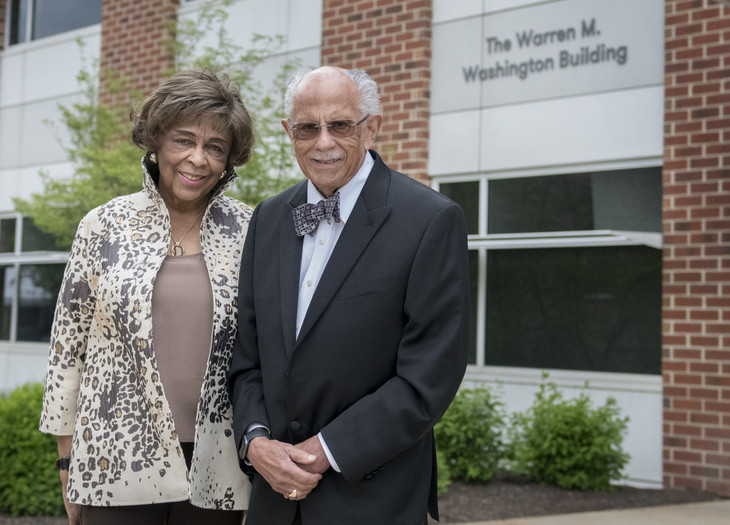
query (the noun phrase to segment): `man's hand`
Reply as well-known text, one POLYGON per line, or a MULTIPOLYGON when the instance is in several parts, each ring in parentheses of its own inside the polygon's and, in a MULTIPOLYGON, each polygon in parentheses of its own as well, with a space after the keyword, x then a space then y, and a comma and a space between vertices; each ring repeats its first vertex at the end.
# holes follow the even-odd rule
POLYGON ((288 499, 295 500, 304 499, 317 485, 322 476, 318 473, 309 471, 305 469, 317 460, 316 456, 306 451, 284 442, 259 437, 253 439, 250 443, 247 458, 259 474, 263 476, 272 488, 288 499), (296 496, 290 496, 296 489, 296 496))
POLYGON ((312 455, 316 458, 315 460, 306 464, 300 464, 301 468, 311 473, 321 474, 328 470, 331 466, 320 441, 318 435, 315 435, 296 445, 297 448, 312 455))

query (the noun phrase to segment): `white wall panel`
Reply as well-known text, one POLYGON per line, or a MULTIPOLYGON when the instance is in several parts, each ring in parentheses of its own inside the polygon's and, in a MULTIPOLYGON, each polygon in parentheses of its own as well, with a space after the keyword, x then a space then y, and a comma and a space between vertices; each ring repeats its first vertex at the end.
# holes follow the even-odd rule
POLYGON ((482 111, 482 128, 480 169, 487 172, 492 171, 578 163, 588 163, 662 156, 663 140, 663 87, 648 88, 613 92, 602 94, 491 108, 482 111))
MULTIPOLYGON (((584 393, 589 397, 593 408, 604 405, 609 397, 615 398, 620 411, 620 416, 629 418, 623 448, 631 457, 624 471, 630 485, 657 488, 662 487, 662 380, 661 376, 556 370, 550 370, 548 380, 556 384, 565 399, 572 399, 584 393), (585 390, 584 385, 587 380, 590 389, 585 390)), ((526 411, 533 403, 541 381, 542 370, 501 367, 490 367, 479 369, 469 367, 465 380, 465 387, 488 386, 505 404, 505 410, 509 413, 526 411)))

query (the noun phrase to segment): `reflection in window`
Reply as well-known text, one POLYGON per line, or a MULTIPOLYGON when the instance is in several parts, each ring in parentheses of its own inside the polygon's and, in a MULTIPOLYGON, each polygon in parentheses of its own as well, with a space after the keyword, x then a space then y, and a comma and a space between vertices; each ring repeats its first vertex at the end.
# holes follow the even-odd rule
POLYGON ((18 323, 16 340, 21 341, 28 341, 47 342, 50 337, 50 332, 56 300, 62 279, 65 264, 39 264, 37 265, 24 265, 20 267, 19 291, 18 292, 19 300, 18 323))
POLYGON ((16 226, 16 218, 4 218, 0 220, 0 253, 13 253, 15 250, 16 226))
POLYGON ((0 304, 0 340, 9 340, 11 335, 12 305, 16 271, 14 266, 0 266, 0 298, 2 302, 0 304))
POLYGON ((488 234, 506 233, 602 230, 613 230, 661 232, 661 167, 563 175, 497 179, 489 181, 488 216, 488 234))
POLYGON ((467 181, 469 182, 446 183, 439 184, 439 191, 460 205, 463 209, 465 213, 467 222, 467 231, 470 235, 479 233, 479 181, 467 181))
POLYGON ((55 241, 53 235, 43 232, 36 227, 32 219, 28 217, 23 217, 23 225, 22 246, 21 251, 25 252, 40 251, 50 251, 55 249, 55 241))
POLYGON ((625 246, 606 248, 576 248, 493 250, 488 252, 486 335, 486 361, 488 365, 652 374, 661 374, 661 251, 647 247, 625 246))
POLYGON ((36 0, 32 2, 28 0, 11 0, 10 4, 9 29, 9 44, 13 45, 73 30, 100 23, 102 12, 102 0, 36 0), (28 36, 27 31, 29 15, 32 21, 32 34, 28 36))

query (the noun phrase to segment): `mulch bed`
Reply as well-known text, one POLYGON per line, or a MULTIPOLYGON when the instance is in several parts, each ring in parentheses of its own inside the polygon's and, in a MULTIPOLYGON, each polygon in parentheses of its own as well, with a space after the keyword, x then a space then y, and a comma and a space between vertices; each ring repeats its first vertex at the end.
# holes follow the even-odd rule
POLYGON ((486 484, 467 484, 456 482, 452 483, 448 491, 440 500, 441 523, 458 523, 504 519, 533 516, 550 515, 613 509, 620 509, 710 501, 727 498, 717 494, 695 490, 661 489, 643 489, 621 486, 612 492, 565 490, 554 486, 542 485, 513 476, 498 478, 486 484))

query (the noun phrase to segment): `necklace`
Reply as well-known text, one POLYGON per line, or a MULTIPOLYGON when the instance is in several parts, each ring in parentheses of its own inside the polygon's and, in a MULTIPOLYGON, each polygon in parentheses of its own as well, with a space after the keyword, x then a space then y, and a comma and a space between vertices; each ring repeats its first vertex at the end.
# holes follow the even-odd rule
POLYGON ((172 234, 172 228, 170 231, 171 235, 171 239, 174 243, 170 250, 170 255, 175 256, 183 256, 185 252, 183 246, 180 244, 202 216, 205 211, 205 207, 202 212, 198 215, 194 221, 183 235, 179 240, 175 240, 172 234))

